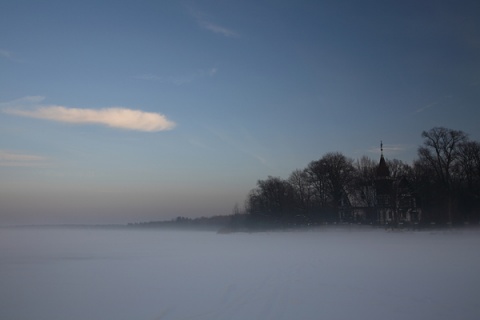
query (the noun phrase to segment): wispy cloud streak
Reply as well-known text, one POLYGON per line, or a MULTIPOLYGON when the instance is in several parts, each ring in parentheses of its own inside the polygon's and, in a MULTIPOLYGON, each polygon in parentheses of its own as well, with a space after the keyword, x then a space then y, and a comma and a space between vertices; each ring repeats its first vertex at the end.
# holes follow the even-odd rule
MULTIPOLYGON (((385 154, 388 154, 393 155, 398 154, 404 152, 409 149, 409 146, 404 145, 400 144, 393 144, 387 145, 389 144, 384 144, 383 146, 383 150, 385 154)), ((380 154, 382 152, 381 151, 380 147, 371 147, 368 151, 368 152, 376 154, 380 154)))
POLYGON ((419 113, 424 111, 432 107, 433 107, 438 104, 438 102, 434 102, 434 103, 429 104, 417 109, 415 112, 415 113, 419 113))
POLYGON ((17 58, 11 51, 0 48, 0 58, 6 59, 15 62, 23 62, 23 61, 17 58))
POLYGON ((189 83, 201 78, 208 77, 213 77, 217 73, 218 69, 216 68, 211 68, 207 70, 200 70, 196 72, 193 72, 189 74, 177 76, 161 76, 154 74, 144 74, 138 75, 134 77, 136 79, 150 81, 158 81, 163 83, 167 83, 177 85, 181 85, 189 83))
POLYGON ((12 57, 12 53, 6 50, 0 48, 0 57, 7 58, 7 59, 11 59, 12 57))
POLYGON ((204 28, 214 33, 224 35, 222 36, 229 37, 235 37, 239 35, 235 32, 229 29, 205 20, 198 20, 198 23, 204 28))
POLYGON ((219 34, 226 37, 238 37, 239 35, 238 33, 230 29, 212 22, 207 16, 206 14, 202 12, 191 7, 186 7, 192 17, 195 19, 199 26, 207 30, 216 34, 219 34))
POLYGON ((8 114, 67 123, 84 124, 97 124, 115 128, 151 132, 161 131, 173 129, 176 124, 168 119, 163 115, 158 113, 147 112, 120 107, 115 107, 100 109, 71 108, 57 105, 42 105, 41 103, 45 97, 27 97, 6 103, 0 104, 4 106, 3 111, 8 114), (24 109, 27 104, 28 109, 24 109))
POLYGON ((27 154, 19 153, 6 150, 0 150, 0 166, 17 167, 33 167, 42 166, 46 164, 47 158, 42 156, 27 154))
POLYGON ((269 163, 265 157, 261 155, 257 150, 262 148, 253 138, 250 134, 246 133, 246 130, 244 130, 244 136, 243 141, 236 139, 231 138, 230 136, 224 133, 219 131, 212 128, 208 128, 206 129, 219 139, 228 145, 237 150, 255 159, 262 164, 268 167, 271 167, 269 163))
POLYGON ((447 95, 442 97, 439 100, 424 106, 419 108, 414 112, 415 114, 423 112, 426 110, 436 106, 448 99, 450 99, 454 97, 450 95, 447 95))
POLYGON ((142 74, 134 77, 135 79, 144 80, 155 80, 153 81, 159 80, 163 80, 163 78, 159 76, 152 74, 142 74))

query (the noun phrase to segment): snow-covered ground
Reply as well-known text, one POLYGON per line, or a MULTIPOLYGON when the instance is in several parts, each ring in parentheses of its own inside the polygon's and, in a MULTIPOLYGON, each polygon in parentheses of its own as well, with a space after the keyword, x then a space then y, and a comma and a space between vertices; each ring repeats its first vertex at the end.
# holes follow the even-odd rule
POLYGON ((187 231, 80 229, 0 229, 0 319, 8 320, 103 319, 149 319, 289 319, 480 319, 480 231, 454 231, 390 232, 379 229, 320 229, 312 231, 218 234, 213 232, 187 231))

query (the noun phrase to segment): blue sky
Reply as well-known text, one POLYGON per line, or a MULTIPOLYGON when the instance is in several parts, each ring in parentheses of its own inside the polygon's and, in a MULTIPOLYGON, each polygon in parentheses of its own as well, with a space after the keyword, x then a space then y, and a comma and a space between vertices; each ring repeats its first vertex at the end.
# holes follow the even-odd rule
POLYGON ((0 177, 0 223, 119 223, 169 219, 180 215, 193 217, 230 213, 236 202, 242 205, 246 195, 258 180, 271 175, 286 178, 294 169, 301 168, 329 151, 339 151, 355 159, 365 155, 377 159, 380 140, 384 141, 385 156, 410 162, 416 158, 416 150, 421 143, 421 132, 437 126, 463 130, 473 139, 480 140, 480 4, 476 1, 218 1, 6 1, 0 3, 0 177))

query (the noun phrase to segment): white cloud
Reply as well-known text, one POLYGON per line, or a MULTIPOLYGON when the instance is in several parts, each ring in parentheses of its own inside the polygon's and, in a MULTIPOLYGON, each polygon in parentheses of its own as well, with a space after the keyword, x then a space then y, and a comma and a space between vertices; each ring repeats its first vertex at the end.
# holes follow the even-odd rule
POLYGON ((4 150, 0 150, 0 166, 20 166, 25 167, 38 166, 45 165, 47 158, 40 156, 36 155, 26 154, 4 150))
POLYGON ((129 109, 121 107, 115 107, 99 109, 68 108, 68 107, 53 105, 42 105, 41 103, 45 97, 34 96, 32 97, 27 97, 10 102, 0 104, 3 108, 3 111, 9 114, 61 122, 81 124, 83 123, 104 125, 109 127, 149 132, 161 131, 173 129, 176 124, 168 119, 162 114, 129 109), (29 109, 24 109, 26 105, 29 109))

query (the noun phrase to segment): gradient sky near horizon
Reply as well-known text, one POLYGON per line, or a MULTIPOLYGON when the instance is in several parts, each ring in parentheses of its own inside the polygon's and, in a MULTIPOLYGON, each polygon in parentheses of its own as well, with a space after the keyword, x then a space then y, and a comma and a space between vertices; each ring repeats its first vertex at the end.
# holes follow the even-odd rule
POLYGON ((380 139, 384 142, 384 156, 410 162, 415 159, 423 130, 441 126, 465 131, 473 140, 480 140, 480 1, 67 1, 34 1, 2 0, 0 9, 0 224, 75 223, 121 223, 171 219, 177 216, 191 217, 230 214, 236 202, 241 206, 249 190, 269 175, 287 178, 290 173, 329 152, 338 151, 354 159, 365 155, 378 160, 380 139))

